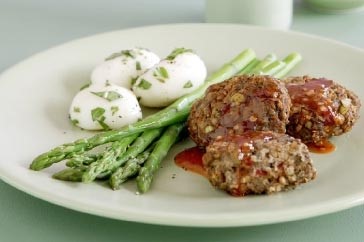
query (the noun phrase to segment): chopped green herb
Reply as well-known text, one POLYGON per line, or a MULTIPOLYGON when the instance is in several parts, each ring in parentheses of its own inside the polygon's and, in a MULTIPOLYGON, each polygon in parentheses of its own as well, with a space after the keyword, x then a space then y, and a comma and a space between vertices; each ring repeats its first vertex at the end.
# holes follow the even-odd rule
POLYGON ((96 108, 91 110, 91 114, 92 118, 93 121, 97 121, 104 130, 110 130, 110 127, 105 123, 104 122, 105 118, 104 114, 106 109, 99 107, 96 108))
POLYGON ((80 113, 81 109, 80 111, 80 108, 75 106, 73 109, 74 112, 79 113, 80 113))
POLYGON ((139 82, 138 87, 146 90, 150 88, 152 85, 151 83, 144 79, 142 79, 140 83, 139 82))
POLYGON ((93 94, 100 97, 105 99, 111 102, 112 101, 122 98, 122 95, 114 91, 108 91, 104 92, 90 92, 93 94))
POLYGON ((157 69, 160 74, 160 76, 162 76, 164 78, 168 78, 169 76, 168 72, 167 71, 164 67, 161 67, 157 68, 157 69))
POLYGON ((117 106, 111 106, 112 117, 116 112, 120 111, 119 110, 119 107, 117 106))
POLYGON ((103 116, 105 112, 105 109, 100 107, 98 107, 96 108, 91 110, 91 114, 92 118, 93 121, 97 121, 101 120, 104 121, 105 119, 105 117, 103 116))
POLYGON ((87 83, 80 88, 80 90, 82 90, 89 87, 91 84, 91 82, 87 83))
POLYGON ((132 50, 124 50, 120 52, 124 55, 124 56, 134 58, 134 56, 132 52, 132 50))
POLYGON ((168 71, 167 72, 166 68, 162 67, 157 67, 153 73, 153 76, 156 77, 157 80, 163 83, 165 83, 165 78, 166 80, 169 76, 168 71))
POLYGON ((131 85, 133 86, 136 82, 138 78, 139 77, 133 77, 135 78, 131 78, 131 85))
POLYGON ((103 130, 107 131, 105 130, 111 130, 111 129, 107 124, 102 121, 98 121, 98 122, 103 129, 103 130))
POLYGON ((181 47, 183 48, 177 48, 172 51, 166 58, 168 60, 174 60, 176 57, 177 56, 184 53, 188 52, 193 53, 193 50, 192 49, 188 49, 181 47))
POLYGON ((114 53, 109 56, 110 57, 105 58, 105 61, 108 61, 116 58, 122 56, 121 52, 116 52, 118 53, 114 53))
POLYGON ((78 123, 79 125, 79 121, 76 119, 72 119, 71 121, 73 125, 77 126, 78 123))
POLYGON ((136 70, 141 70, 142 69, 141 66, 140 62, 138 60, 136 63, 136 70))
POLYGON ((135 58, 132 52, 132 50, 122 50, 122 51, 114 53, 105 59, 105 61, 111 60, 116 58, 119 57, 123 56, 133 58, 135 58))
POLYGON ((191 88, 193 85, 191 81, 189 81, 185 83, 183 87, 184 88, 191 88))

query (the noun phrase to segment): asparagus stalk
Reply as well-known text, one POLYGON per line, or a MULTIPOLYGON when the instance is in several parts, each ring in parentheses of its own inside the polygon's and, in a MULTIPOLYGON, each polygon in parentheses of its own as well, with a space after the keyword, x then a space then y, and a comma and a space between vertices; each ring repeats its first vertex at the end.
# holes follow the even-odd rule
POLYGON ((284 68, 277 73, 275 75, 276 78, 281 78, 287 75, 302 59, 302 56, 298 53, 294 52, 290 54, 283 59, 283 62, 286 64, 284 68))
POLYGON ((237 56, 231 61, 226 64, 221 68, 210 76, 202 86, 193 92, 179 99, 166 108, 134 124, 122 128, 118 130, 106 131, 89 138, 80 139, 76 141, 58 146, 47 152, 40 155, 34 159, 30 166, 30 169, 38 171, 48 167, 57 162, 71 157, 75 153, 81 153, 95 147, 106 143, 120 140, 123 138, 131 135, 140 133, 148 129, 153 129, 168 126, 176 123, 185 121, 189 113, 192 104, 197 98, 201 97, 209 85, 220 82, 232 76, 249 64, 255 57, 255 52, 251 49, 246 49, 237 56))
POLYGON ((66 162, 66 166, 72 168, 82 167, 85 166, 89 165, 93 162, 94 162, 98 159, 98 155, 94 154, 88 154, 84 153, 82 154, 77 154, 75 155, 66 162))
POLYGON ((95 162, 91 163, 90 165, 84 173, 82 179, 83 182, 88 183, 93 181, 100 174, 106 170, 107 170, 107 168, 111 166, 114 161, 124 152, 125 152, 128 147, 138 136, 138 134, 134 134, 123 139, 115 142, 103 152, 102 156, 95 162))
POLYGON ((260 62, 261 64, 261 60, 260 60, 256 58, 255 59, 251 61, 248 65, 235 75, 240 75, 246 73, 250 73, 252 69, 253 70, 260 62))
POLYGON ((277 60, 277 56, 276 55, 271 53, 266 56, 251 70, 249 70, 249 73, 252 74, 261 74, 262 70, 273 62, 277 60))
POLYGON ((149 190, 155 173, 159 167, 161 162, 177 139, 180 133, 184 127, 186 123, 178 123, 168 127, 161 137, 157 142, 155 147, 142 168, 140 169, 139 174, 136 179, 138 190, 139 192, 144 193, 149 190))
POLYGON ((114 173, 110 176, 109 183, 112 189, 115 190, 119 189, 121 184, 123 183, 129 178, 133 176, 138 173, 140 169, 142 164, 147 160, 150 154, 153 147, 154 146, 150 146, 150 148, 149 148, 134 158, 129 159, 125 164, 125 165, 120 167, 116 169, 114 173))
POLYGON ((272 75, 272 76, 277 73, 281 70, 286 66, 286 63, 282 61, 276 60, 278 61, 275 61, 270 64, 262 69, 261 72, 262 75, 272 75))
POLYGON ((53 175, 52 177, 59 180, 66 181, 78 182, 82 181, 83 171, 85 171, 81 168, 67 168, 63 170, 54 174, 53 175))
MULTIPOLYGON (((83 175, 85 171, 88 167, 85 165, 83 166, 77 167, 67 168, 58 172, 54 174, 53 175, 52 177, 59 180, 66 181, 78 182, 82 182, 83 175)), ((103 179, 107 178, 109 174, 103 173, 102 173, 96 177, 98 178, 96 179, 103 179)))
POLYGON ((90 165, 89 169, 86 170, 83 176, 83 182, 90 182, 97 178, 101 173, 104 176, 111 173, 116 169, 123 164, 129 159, 134 157, 145 150, 157 137, 161 135, 163 128, 158 128, 160 129, 155 129, 144 131, 141 136, 137 137, 131 146, 127 148, 130 143, 129 140, 125 142, 129 137, 124 138, 122 141, 117 141, 107 150, 103 154, 102 158, 95 162, 90 165), (124 141, 124 143, 120 142, 124 141))

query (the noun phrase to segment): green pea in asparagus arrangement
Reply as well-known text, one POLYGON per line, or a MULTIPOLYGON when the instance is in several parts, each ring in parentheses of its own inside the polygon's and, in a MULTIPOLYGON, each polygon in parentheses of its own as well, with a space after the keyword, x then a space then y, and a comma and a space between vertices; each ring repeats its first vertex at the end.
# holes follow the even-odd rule
POLYGON ((180 139, 193 102, 197 99, 202 97, 209 86, 223 81, 235 75, 247 74, 270 75, 279 78, 284 76, 298 64, 302 58, 299 53, 291 53, 282 60, 278 60, 274 54, 270 54, 259 60, 252 49, 246 49, 207 78, 204 84, 193 92, 184 96, 162 110, 131 125, 126 126, 121 129, 101 132, 92 137, 78 140, 58 146, 47 152, 40 155, 34 159, 30 166, 32 170, 39 171, 48 167, 55 163, 65 160, 67 168, 53 175, 53 178, 65 181, 69 181, 89 183, 99 179, 108 179, 111 188, 116 190, 128 179, 136 177, 137 189, 139 193, 145 193, 150 189, 154 176, 171 147, 180 139), (93 148, 106 144, 103 150, 99 152, 91 152, 93 148))

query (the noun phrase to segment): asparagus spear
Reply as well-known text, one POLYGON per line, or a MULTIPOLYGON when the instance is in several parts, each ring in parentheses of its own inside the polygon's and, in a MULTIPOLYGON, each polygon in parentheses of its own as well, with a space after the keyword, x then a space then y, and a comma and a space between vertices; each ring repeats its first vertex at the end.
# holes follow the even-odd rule
POLYGON ((272 76, 277 73, 281 70, 286 66, 286 63, 282 61, 276 60, 267 66, 262 69, 261 72, 262 75, 272 75, 272 76))
MULTIPOLYGON (((87 168, 87 166, 81 166, 79 167, 67 168, 58 172, 54 174, 53 175, 52 177, 59 180, 66 181, 78 182, 82 182, 82 178, 84 173, 87 168)), ((103 179, 107 178, 109 174, 103 173, 102 173, 96 177, 98 178, 96 179, 103 179)))
POLYGON ((102 156, 95 162, 91 163, 90 165, 84 173, 82 177, 82 181, 86 183, 92 182, 96 177, 107 169, 123 152, 125 152, 128 147, 138 136, 138 134, 134 134, 123 139, 115 142, 103 152, 102 156))
POLYGON ((73 168, 81 167, 86 165, 86 166, 94 162, 98 159, 98 155, 94 154, 88 154, 85 153, 81 154, 77 154, 75 155, 66 162, 66 166, 73 168))
POLYGON ((144 151, 134 158, 129 159, 125 164, 125 165, 120 167, 116 169, 114 173, 110 176, 109 183, 112 189, 115 190, 119 189, 121 184, 123 183, 129 178, 133 176, 138 173, 140 169, 142 164, 147 160, 150 154, 153 147, 154 146, 150 146, 147 150, 144 151))
POLYGON ((246 73, 250 73, 251 71, 252 70, 262 61, 256 58, 255 59, 251 61, 248 65, 235 75, 240 75, 246 73))
MULTIPOLYGON (((159 128, 160 129, 155 129, 144 131, 141 136, 137 137, 131 146, 127 148, 127 147, 131 142, 128 141, 128 143, 125 147, 125 143, 121 143, 121 141, 116 141, 109 149, 104 152, 102 157, 98 161, 91 164, 89 168, 85 172, 83 176, 83 182, 90 182, 103 173, 103 176, 112 172, 129 159, 134 157, 145 150, 154 140, 156 138, 162 133, 163 129, 159 128)), ((127 139, 130 137, 125 137, 122 141, 127 139)))
POLYGON ((79 168, 67 168, 61 171, 54 174, 53 175, 52 177, 59 180, 66 181, 78 182, 82 181, 83 169, 78 167, 79 168))
POLYGON ((277 73, 275 75, 276 78, 281 78, 288 74, 302 59, 302 57, 299 53, 293 52, 284 58, 283 61, 286 65, 284 68, 277 73))
POLYGON ((148 129, 152 129, 164 127, 179 122, 185 121, 189 113, 193 101, 202 96, 209 85, 220 82, 232 76, 251 62, 255 57, 255 52, 251 49, 246 49, 237 56, 231 61, 226 64, 221 68, 210 76, 202 86, 193 92, 179 99, 166 108, 136 123, 117 130, 103 132, 89 138, 80 139, 76 141, 58 146, 47 152, 40 155, 34 159, 30 166, 30 169, 38 171, 48 167, 57 162, 71 157, 75 153, 81 153, 95 147, 106 143, 120 140, 123 138, 131 135, 140 133, 148 129))
POLYGON ((249 73, 252 74, 261 74, 262 70, 277 59, 276 55, 271 53, 266 56, 251 70, 249 70, 249 73))
POLYGON ((180 133, 184 127, 186 123, 178 123, 172 125, 168 127, 161 137, 157 142, 155 147, 142 168, 140 169, 139 174, 136 179, 137 185, 139 192, 144 193, 149 190, 151 184, 155 173, 159 167, 161 162, 177 139, 180 133))

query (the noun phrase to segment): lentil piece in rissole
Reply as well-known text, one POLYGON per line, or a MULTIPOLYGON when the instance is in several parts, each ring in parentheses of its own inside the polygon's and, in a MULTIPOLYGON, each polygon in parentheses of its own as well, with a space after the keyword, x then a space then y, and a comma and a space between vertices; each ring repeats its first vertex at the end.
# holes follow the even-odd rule
POLYGON ((193 104, 188 121, 188 125, 190 136, 198 146, 205 146, 216 137, 228 135, 241 134, 248 130, 272 131, 281 133, 285 133, 285 128, 288 122, 288 118, 291 102, 285 85, 279 80, 269 76, 247 75, 243 75, 234 77, 223 82, 210 86, 206 92, 204 97, 193 104))
POLYGON ((360 99, 351 91, 329 79, 323 78, 315 78, 304 76, 302 77, 291 77, 286 79, 285 83, 292 101, 292 105, 290 113, 289 122, 287 126, 287 134, 300 139, 306 143, 313 143, 317 145, 321 145, 325 141, 332 136, 336 136, 350 131, 354 124, 359 119, 360 99))
POLYGON ((250 194, 268 194, 295 188, 299 185, 313 180, 316 176, 316 171, 311 160, 307 146, 299 140, 285 134, 281 134, 267 131, 247 131, 242 135, 222 136, 211 142, 207 147, 206 152, 203 157, 203 163, 207 172, 207 176, 211 184, 216 187, 226 191, 232 195, 237 196, 242 196, 250 194))

